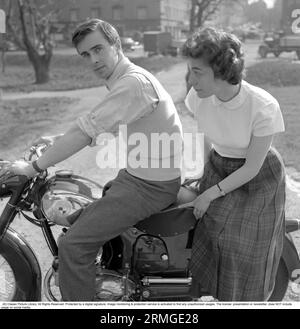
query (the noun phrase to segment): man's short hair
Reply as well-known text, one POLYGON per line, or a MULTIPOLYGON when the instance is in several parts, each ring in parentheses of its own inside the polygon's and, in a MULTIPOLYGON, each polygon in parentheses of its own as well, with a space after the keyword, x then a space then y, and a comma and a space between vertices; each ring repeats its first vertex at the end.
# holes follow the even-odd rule
POLYGON ((95 19, 90 19, 78 25, 73 33, 72 37, 72 41, 73 45, 77 48, 77 45, 89 34, 97 30, 99 30, 103 35, 110 45, 114 45, 115 46, 117 50, 121 51, 122 49, 120 38, 116 28, 109 23, 105 21, 98 19, 93 18, 95 19))

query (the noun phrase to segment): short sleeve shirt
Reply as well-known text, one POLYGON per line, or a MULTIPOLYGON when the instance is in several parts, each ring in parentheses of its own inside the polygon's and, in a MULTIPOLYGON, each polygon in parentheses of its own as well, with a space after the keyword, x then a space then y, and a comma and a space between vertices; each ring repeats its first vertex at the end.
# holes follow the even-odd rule
POLYGON ((241 89, 238 95, 228 102, 221 102, 215 95, 205 98, 199 98, 196 92, 192 87, 184 101, 189 110, 193 113, 198 125, 199 132, 204 133, 205 137, 210 141, 217 152, 222 156, 238 158, 243 158, 246 156, 252 135, 259 137, 271 135, 285 131, 284 123, 280 107, 276 99, 266 91, 250 84, 245 81, 242 81, 241 89))

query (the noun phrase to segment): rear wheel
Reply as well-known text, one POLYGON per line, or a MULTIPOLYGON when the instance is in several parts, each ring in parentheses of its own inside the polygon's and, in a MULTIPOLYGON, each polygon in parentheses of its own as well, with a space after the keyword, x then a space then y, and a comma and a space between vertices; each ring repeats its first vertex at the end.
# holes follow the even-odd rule
POLYGON ((282 301, 286 293, 288 287, 289 279, 289 275, 288 270, 283 259, 281 257, 280 261, 276 276, 275 286, 271 296, 268 301, 282 301))

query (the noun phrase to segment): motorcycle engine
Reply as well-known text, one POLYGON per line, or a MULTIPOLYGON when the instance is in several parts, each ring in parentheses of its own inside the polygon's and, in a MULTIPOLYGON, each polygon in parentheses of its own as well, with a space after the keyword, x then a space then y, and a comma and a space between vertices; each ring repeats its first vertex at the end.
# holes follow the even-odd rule
POLYGON ((140 274, 149 275, 167 271, 169 267, 169 256, 166 244, 164 242, 161 238, 145 234, 139 236, 136 241, 134 248, 133 259, 133 264, 136 269, 140 274))
POLYGON ((120 301, 125 297, 130 298, 135 292, 136 287, 134 282, 114 271, 99 268, 97 271, 96 276, 96 299, 99 301, 120 301), (127 290, 127 295, 126 293, 127 290))

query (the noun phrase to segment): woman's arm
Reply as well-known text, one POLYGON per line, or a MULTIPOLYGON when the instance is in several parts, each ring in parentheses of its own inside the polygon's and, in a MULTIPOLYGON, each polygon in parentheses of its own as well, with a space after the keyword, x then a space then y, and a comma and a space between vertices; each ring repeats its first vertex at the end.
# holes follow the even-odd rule
MULTIPOLYGON (((257 175, 259 171, 262 166, 271 145, 272 141, 273 135, 260 137, 252 136, 249 147, 247 152, 245 164, 240 168, 227 177, 219 183, 220 188, 226 193, 228 193, 238 188, 248 182, 257 175)), ((222 195, 218 187, 214 185, 203 193, 212 201, 222 195)))
MULTIPOLYGON (((252 136, 251 140, 246 157, 245 164, 240 168, 228 176, 223 180, 219 184, 220 188, 226 193, 228 193, 238 188, 243 185, 249 181, 257 175, 265 159, 267 153, 271 145, 273 136, 258 137, 252 136)), ((216 199, 223 195, 217 185, 215 185, 205 191, 195 199, 192 203, 194 210, 193 212, 196 218, 201 218, 205 213, 209 207, 211 202, 216 199)))
POLYGON ((209 154, 212 148, 212 144, 211 143, 204 134, 204 156, 203 161, 204 159, 204 165, 206 164, 208 160, 209 154))

